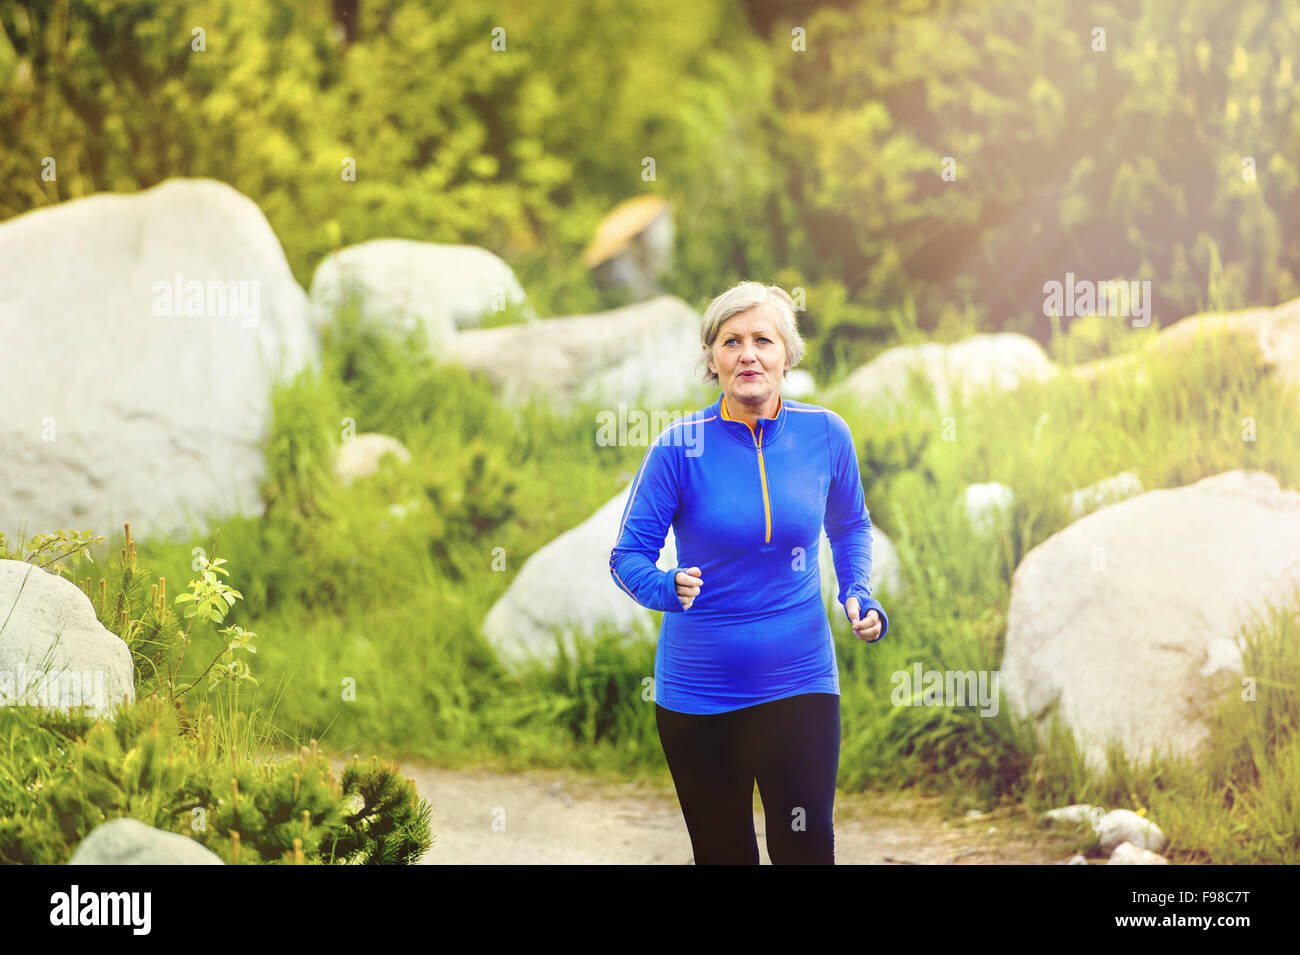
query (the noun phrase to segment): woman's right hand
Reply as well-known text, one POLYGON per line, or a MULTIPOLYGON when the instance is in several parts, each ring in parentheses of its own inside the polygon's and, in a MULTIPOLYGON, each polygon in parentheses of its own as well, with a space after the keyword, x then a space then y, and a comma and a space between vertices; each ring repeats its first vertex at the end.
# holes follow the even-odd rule
POLYGON ((683 571, 679 571, 675 577, 677 596, 682 605, 683 610, 689 609, 700 589, 702 584, 701 568, 693 567, 683 571))

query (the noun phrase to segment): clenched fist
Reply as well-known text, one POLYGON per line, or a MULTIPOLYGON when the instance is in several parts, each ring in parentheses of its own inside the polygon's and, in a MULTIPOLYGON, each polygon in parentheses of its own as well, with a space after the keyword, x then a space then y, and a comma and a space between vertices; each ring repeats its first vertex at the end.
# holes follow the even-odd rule
POLYGON ((880 639, 882 623, 878 612, 874 609, 868 610, 865 618, 859 619, 860 608, 858 597, 849 597, 845 603, 845 609, 852 623, 853 630, 858 639, 868 642, 875 642, 880 639))
POLYGON ((700 568, 692 567, 685 571, 680 571, 675 575, 676 590, 678 598, 682 605, 683 610, 689 609, 702 586, 702 577, 700 568))

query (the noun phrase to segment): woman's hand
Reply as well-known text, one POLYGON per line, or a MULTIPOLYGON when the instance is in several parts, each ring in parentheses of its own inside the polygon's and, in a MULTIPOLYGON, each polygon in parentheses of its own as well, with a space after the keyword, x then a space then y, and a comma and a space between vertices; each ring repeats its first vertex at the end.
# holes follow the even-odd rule
POLYGON ((679 600, 682 604, 683 610, 688 609, 701 588, 702 584, 701 568, 693 567, 685 571, 679 571, 675 577, 676 589, 679 600))
POLYGON ((865 618, 859 619, 860 608, 858 598, 852 595, 845 601, 845 609, 852 623, 853 630, 858 639, 868 642, 875 642, 880 638, 882 623, 878 612, 874 609, 869 609, 865 618))

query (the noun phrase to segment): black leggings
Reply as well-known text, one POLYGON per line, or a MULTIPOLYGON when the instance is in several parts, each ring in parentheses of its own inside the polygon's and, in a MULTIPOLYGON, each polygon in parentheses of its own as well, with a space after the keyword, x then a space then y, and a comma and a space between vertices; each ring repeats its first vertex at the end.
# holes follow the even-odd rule
POLYGON ((834 864, 833 810, 840 743, 839 697, 834 693, 805 693, 724 713, 704 715, 680 713, 656 705, 657 728, 692 843, 696 864, 759 864, 759 855, 753 823, 753 790, 756 779, 765 813, 767 850, 773 864, 834 864))

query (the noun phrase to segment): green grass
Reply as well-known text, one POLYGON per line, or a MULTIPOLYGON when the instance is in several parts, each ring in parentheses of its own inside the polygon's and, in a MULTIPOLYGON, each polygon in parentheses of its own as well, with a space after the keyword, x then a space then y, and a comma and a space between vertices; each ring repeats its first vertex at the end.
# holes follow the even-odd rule
MULTIPOLYGON (((425 356, 416 341, 394 346, 343 316, 326 344, 325 372, 300 376, 275 392, 265 517, 221 520, 216 552, 230 562, 230 583, 245 595, 226 620, 257 631, 256 688, 240 690, 240 707, 254 717, 243 725, 227 712, 222 731, 250 746, 291 748, 314 736, 328 752, 440 761, 667 775, 643 681, 654 673, 654 647, 606 630, 586 635, 554 665, 512 673, 501 666, 481 634, 481 621, 527 557, 614 496, 641 462, 644 447, 598 447, 594 404, 558 414, 538 403, 505 409, 481 379, 425 356), (355 430, 395 435, 412 451, 412 461, 342 489, 330 475, 332 456, 349 425, 355 430)), ((906 407, 841 408, 861 448, 870 514, 898 547, 904 585, 898 593, 878 592, 893 621, 887 641, 868 647, 852 637, 841 613, 831 613, 842 685, 841 786, 850 791, 883 786, 940 794, 953 811, 1016 802, 1037 811, 1074 801, 1147 810, 1172 838, 1175 861, 1263 862, 1300 860, 1300 753, 1295 734, 1300 664, 1294 607, 1258 624, 1247 661, 1261 688, 1256 703, 1215 709, 1213 745, 1197 762, 1162 759, 1134 768, 1115 750, 1105 771, 1090 775, 1072 736, 1058 726, 1036 735, 1002 699, 996 716, 980 717, 974 709, 893 706, 890 675, 919 661, 926 669, 994 670, 1000 665, 1011 574, 1026 552, 1070 523, 1061 498, 1070 491, 1124 470, 1137 470, 1146 489, 1179 486, 1232 468, 1261 468, 1292 488, 1300 481, 1300 438, 1293 392, 1259 369, 1247 344, 1218 336, 1179 357, 1140 356, 1132 369, 1089 384, 1071 375, 975 399, 946 416, 917 396, 906 407), (988 538, 970 530, 959 499, 965 484, 997 480, 1014 488, 1015 502, 1006 529, 988 538), (1242 418, 1254 418, 1257 441, 1242 441, 1242 418)), ((179 593, 190 577, 196 541, 138 540, 141 557, 179 593)), ((183 680, 221 648, 211 633, 190 648, 183 680)), ((35 758, 11 741, 0 762, 35 758)))

